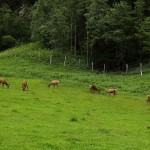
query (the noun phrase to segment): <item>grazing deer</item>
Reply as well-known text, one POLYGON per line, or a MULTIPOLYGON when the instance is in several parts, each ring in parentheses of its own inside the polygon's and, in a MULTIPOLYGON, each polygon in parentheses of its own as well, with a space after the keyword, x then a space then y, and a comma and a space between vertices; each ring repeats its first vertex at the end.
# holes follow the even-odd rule
POLYGON ((27 87, 28 90, 28 85, 26 80, 23 80, 22 83, 22 88, 23 92, 27 87))
POLYGON ((147 102, 150 102, 150 95, 147 95, 147 102))
POLYGON ((52 84, 55 88, 56 85, 58 88, 59 81, 57 80, 53 80, 49 83, 51 84, 48 84, 48 86, 49 88, 52 84))
POLYGON ((116 95, 114 94, 116 94, 116 89, 109 89, 105 92, 107 93, 116 95))
POLYGON ((100 88, 95 85, 96 84, 92 84, 89 86, 91 93, 93 90, 93 92, 97 91, 100 92, 100 88))
POLYGON ((8 86, 7 87, 8 89, 10 84, 7 83, 6 79, 2 78, 0 78, 0 85, 1 83, 4 89, 4 85, 8 86))

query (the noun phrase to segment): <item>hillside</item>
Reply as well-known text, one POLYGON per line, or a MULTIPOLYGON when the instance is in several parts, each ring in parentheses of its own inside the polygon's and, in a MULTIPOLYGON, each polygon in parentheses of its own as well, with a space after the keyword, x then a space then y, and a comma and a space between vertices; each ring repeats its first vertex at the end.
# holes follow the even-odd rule
POLYGON ((9 89, 0 87, 1 94, 0 99, 0 144, 1 150, 63 150, 113 150, 120 149, 125 150, 129 149, 144 150, 149 150, 150 144, 149 136, 150 134, 150 121, 149 117, 150 111, 150 104, 146 102, 146 95, 150 93, 150 75, 148 67, 143 70, 143 77, 135 70, 126 75, 125 72, 105 73, 87 70, 84 66, 78 66, 73 58, 64 66, 62 56, 59 54, 55 54, 60 57, 52 57, 58 60, 53 64, 49 65, 49 56, 53 54, 54 55, 54 51, 46 51, 40 48, 35 44, 29 44, 20 47, 8 50, 0 54, 0 76, 5 77, 10 85, 9 89), (48 88, 47 86, 52 78, 61 81, 58 87, 52 87, 48 88), (96 92, 90 92, 89 85, 94 82, 101 89, 100 93, 96 92), (117 94, 113 95, 105 94, 105 90, 113 87, 117 88, 117 94), (27 79, 29 88, 22 92, 21 84, 23 79, 27 79))
POLYGON ((30 44, 24 45, 17 48, 11 49, 0 53, 0 76, 9 77, 13 76, 21 78, 40 78, 48 81, 48 82, 52 79, 56 79, 61 80, 62 83, 68 85, 72 85, 88 87, 90 83, 95 83, 99 85, 102 89, 106 89, 111 87, 115 87, 120 91, 127 92, 135 94, 146 94, 150 93, 150 64, 145 65, 143 68, 143 76, 141 76, 139 68, 135 69, 130 69, 128 74, 126 76, 125 72, 114 72, 116 73, 109 72, 104 74, 102 71, 91 71, 91 69, 87 70, 85 66, 84 61, 79 65, 78 60, 69 56, 64 55, 58 53, 53 51, 39 48, 39 44, 34 44, 30 44), (65 56, 66 56, 66 65, 64 65, 65 56), (50 63, 50 58, 52 55, 51 66, 50 63))

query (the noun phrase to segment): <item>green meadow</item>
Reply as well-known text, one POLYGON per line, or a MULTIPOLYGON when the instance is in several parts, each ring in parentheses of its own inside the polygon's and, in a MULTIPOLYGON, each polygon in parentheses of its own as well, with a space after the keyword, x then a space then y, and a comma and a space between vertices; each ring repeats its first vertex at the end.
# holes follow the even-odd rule
POLYGON ((150 94, 150 71, 148 67, 144 68, 142 77, 137 70, 131 71, 127 75, 121 72, 117 73, 111 73, 93 72, 81 69, 82 68, 60 64, 49 65, 48 57, 38 58, 39 51, 42 56, 50 55, 49 51, 44 51, 35 45, 29 44, 0 53, 0 76, 5 77, 10 84, 10 89, 0 87, 0 149, 3 150, 149 150, 150 146, 150 104, 146 102, 146 98, 147 94, 150 94), (90 83, 94 83, 101 89, 100 93, 95 92, 95 93, 90 92, 89 87, 90 83), (47 86, 52 79, 56 79, 60 81, 59 87, 52 87, 48 88, 47 86), (28 81, 29 90, 22 91, 21 87, 21 83, 24 79, 28 81), (109 88, 117 88, 117 95, 109 95, 104 92, 109 88))

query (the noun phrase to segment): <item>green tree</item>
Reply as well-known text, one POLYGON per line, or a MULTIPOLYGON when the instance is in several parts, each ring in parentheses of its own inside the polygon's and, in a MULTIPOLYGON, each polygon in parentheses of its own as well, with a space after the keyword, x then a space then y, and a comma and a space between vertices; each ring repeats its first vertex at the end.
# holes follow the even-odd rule
POLYGON ((140 52, 140 61, 143 61, 144 58, 142 57, 146 56, 146 59, 150 58, 150 17, 146 17, 143 22, 142 21, 139 27, 138 33, 138 37, 140 40, 140 42, 142 46, 142 48, 140 52))
POLYGON ((111 7, 109 11, 104 18, 105 31, 102 35, 106 42, 107 41, 111 41, 115 43, 116 47, 115 46, 115 51, 111 53, 115 53, 115 57, 118 62, 118 63, 126 61, 125 60, 125 55, 128 48, 128 43, 130 43, 130 41, 134 36, 135 31, 134 20, 132 16, 132 12, 133 14, 131 7, 125 2, 119 2, 121 3, 116 3, 112 9, 111 7))
POLYGON ((1 35, 0 33, 1 37, 3 34, 7 34, 12 30, 10 28, 12 19, 11 16, 12 11, 11 10, 9 6, 5 4, 1 6, 0 9, 0 17, 1 15, 0 24, 0 31, 1 35))
POLYGON ((143 0, 138 0, 134 3, 135 5, 134 12, 137 24, 141 23, 143 21, 144 17, 144 13, 145 7, 144 9, 145 3, 143 0))
POLYGON ((1 50, 5 50, 3 49, 8 48, 13 47, 15 42, 11 42, 16 40, 13 38, 15 37, 11 36, 12 30, 11 28, 13 20, 12 17, 12 12, 9 6, 5 4, 3 4, 0 8, 0 17, 1 15, 0 23, 0 46, 1 50), (7 45, 8 43, 8 47, 7 45))
POLYGON ((39 0, 35 5, 33 9, 31 26, 32 32, 32 39, 34 40, 38 40, 45 44, 46 45, 51 48, 62 48, 62 49, 66 48, 66 44, 68 47, 68 43, 69 29, 67 22, 66 24, 66 19, 67 19, 65 14, 66 12, 66 8, 64 7, 60 7, 58 1, 43 0, 39 0))
POLYGON ((105 27, 103 23, 103 19, 106 14, 107 14, 108 10, 107 0, 90 0, 89 2, 88 0, 87 7, 87 13, 85 13, 86 21, 87 38, 87 55, 90 55, 88 56, 87 57, 87 62, 88 64, 88 59, 91 60, 95 58, 92 58, 93 56, 93 47, 98 41, 100 42, 102 38, 102 36, 105 30, 105 27), (91 58, 88 58, 89 57, 91 58))
MULTIPOLYGON (((29 41, 31 33, 30 35, 30 32, 29 28, 30 26, 30 19, 31 19, 30 15, 31 7, 26 6, 28 5, 22 5, 24 6, 20 7, 19 11, 12 11, 10 7, 6 4, 2 4, 0 8, 0 17, 1 15, 0 24, 0 41, 2 40, 2 36, 5 36, 10 35, 10 36, 18 41, 18 42, 16 43, 21 42, 29 41)), ((4 46, 0 45, 2 49, 4 48, 2 47, 4 46)))

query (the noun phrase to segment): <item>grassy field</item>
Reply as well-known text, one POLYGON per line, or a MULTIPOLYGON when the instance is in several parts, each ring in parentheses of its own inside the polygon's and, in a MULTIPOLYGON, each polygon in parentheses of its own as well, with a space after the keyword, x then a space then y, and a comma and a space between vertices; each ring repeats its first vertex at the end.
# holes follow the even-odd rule
POLYGON ((146 103, 146 95, 150 93, 150 73, 146 72, 142 77, 138 74, 131 74, 127 75, 114 73, 106 74, 90 72, 72 68, 59 66, 50 66, 40 61, 34 63, 34 59, 16 56, 14 60, 14 51, 18 55, 24 47, 23 48, 5 52, 0 54, 0 76, 6 77, 7 81, 11 84, 9 89, 0 87, 0 149, 3 150, 122 150, 149 150, 150 144, 150 104, 146 103), (101 93, 90 93, 88 86, 94 81, 101 89, 101 93), (58 88, 50 87, 51 88, 46 87, 51 79, 57 79, 61 82, 58 88), (112 87, 117 88, 117 95, 106 95, 105 90, 112 87), (24 78, 28 81, 29 89, 23 92, 21 88, 21 83, 24 78))

